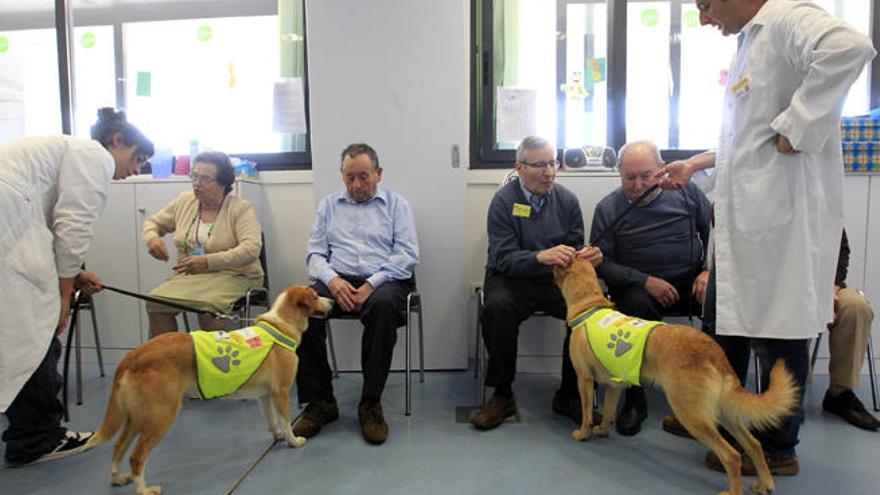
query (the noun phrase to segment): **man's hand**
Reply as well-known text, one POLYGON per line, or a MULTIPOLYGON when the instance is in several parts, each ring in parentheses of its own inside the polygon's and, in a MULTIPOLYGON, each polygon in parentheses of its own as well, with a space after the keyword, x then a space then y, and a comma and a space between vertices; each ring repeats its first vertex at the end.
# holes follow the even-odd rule
POLYGON ((356 300, 355 298, 357 291, 349 282, 341 277, 338 276, 330 280, 328 287, 335 301, 344 312, 350 312, 356 309, 356 300))
POLYGON ((788 138, 778 133, 776 143, 778 152, 784 154, 796 154, 801 152, 794 149, 788 138))
POLYGON ((95 273, 84 270, 81 270, 75 280, 75 287, 85 292, 90 295, 97 293, 104 289, 103 282, 95 273))
POLYGON ((598 266, 602 262, 603 258, 603 254, 600 248, 592 246, 584 246, 581 250, 577 251, 576 255, 576 259, 585 259, 591 263, 594 268, 598 266))
POLYGON ((156 237, 151 239, 147 242, 147 246, 149 254, 156 259, 163 261, 169 261, 169 257, 164 241, 160 238, 156 237))
POLYGON ((365 282, 359 287, 355 291, 353 298, 355 305, 355 310, 360 310, 364 304, 373 292, 374 290, 373 286, 369 282, 365 282))
POLYGON ((649 275, 645 283, 645 288, 650 295, 664 307, 670 307, 678 301, 679 295, 676 289, 671 284, 660 278, 649 275))
POLYGON ((208 263, 206 255, 198 255, 185 258, 179 263, 172 268, 178 274, 194 274, 203 273, 208 270, 208 263))
POLYGON ((660 168, 654 175, 655 178, 662 178, 659 185, 663 189, 680 189, 687 185, 696 170, 693 164, 685 160, 678 160, 660 168))
POLYGON ((544 265, 555 266, 567 266, 574 260, 577 253, 575 249, 570 246, 560 244, 560 245, 537 252, 537 260, 544 265))
POLYGON ((709 270, 703 270, 694 280, 692 288, 692 293, 696 301, 697 301, 701 304, 703 303, 709 278, 709 270))

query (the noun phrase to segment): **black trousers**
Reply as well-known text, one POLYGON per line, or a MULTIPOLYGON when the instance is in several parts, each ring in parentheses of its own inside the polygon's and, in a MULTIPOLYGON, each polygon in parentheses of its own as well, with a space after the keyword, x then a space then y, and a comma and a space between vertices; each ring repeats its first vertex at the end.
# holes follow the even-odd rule
MULTIPOLYGON (((406 297, 413 288, 412 280, 390 280, 377 287, 364 304, 360 312, 355 313, 363 325, 361 352, 361 361, 364 378, 362 398, 379 400, 387 379, 397 338, 397 328, 406 324, 406 297)), ((332 372, 328 360, 326 344, 326 321, 322 319, 310 319, 308 329, 304 334, 297 352, 299 359, 299 367, 296 379, 300 403, 333 399, 332 372)), ((333 297, 324 283, 317 281, 312 286, 322 297, 333 297)), ((341 275, 356 288, 365 283, 365 278, 341 275)), ((335 304, 329 315, 332 319, 346 313, 335 304)))
POLYGON ((705 299, 703 321, 703 331, 712 336, 721 346, 741 383, 745 387, 749 365, 750 350, 754 350, 759 359, 761 380, 765 390, 769 382, 769 372, 776 360, 783 358, 788 369, 793 375, 799 390, 799 400, 795 414, 784 419, 780 427, 754 433, 756 438, 760 441, 767 457, 774 459, 785 459, 795 455, 795 447, 799 442, 799 429, 804 419, 803 399, 806 382, 809 371, 809 356, 808 339, 785 339, 753 338, 737 336, 717 335, 715 329, 717 291, 716 293, 715 272, 713 268, 710 276, 705 299))
POLYGON ((653 298, 643 286, 631 285, 623 287, 617 287, 609 288, 611 298, 615 304, 615 309, 625 314, 649 320, 660 321, 667 316, 686 316, 693 315, 700 316, 700 306, 693 303, 692 288, 693 279, 679 282, 671 281, 670 283, 675 287, 679 294, 679 300, 673 305, 669 307, 663 307, 658 301, 653 298))
POLYGON ((62 350, 62 343, 54 336, 43 360, 28 380, 5 412, 8 422, 8 427, 1 437, 6 444, 5 458, 8 463, 27 463, 54 449, 66 432, 65 428, 60 426, 64 410, 58 396, 63 384, 62 376, 56 370, 62 350))
MULTIPOLYGON (((537 309, 553 317, 566 320, 566 304, 558 288, 552 281, 542 282, 510 278, 487 271, 484 282, 484 304, 481 317, 482 334, 489 355, 486 385, 493 387, 510 387, 515 378, 519 328, 520 324, 531 316, 537 309)), ((579 397, 575 372, 570 359, 568 348, 571 333, 566 331, 562 352, 562 381, 559 391, 563 397, 579 397)))

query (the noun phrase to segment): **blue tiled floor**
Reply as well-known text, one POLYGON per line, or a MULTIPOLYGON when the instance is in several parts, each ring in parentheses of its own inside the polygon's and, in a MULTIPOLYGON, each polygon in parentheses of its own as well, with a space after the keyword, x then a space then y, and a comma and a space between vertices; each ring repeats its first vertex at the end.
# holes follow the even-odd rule
MULTIPOLYGON (((383 401, 391 433, 384 446, 370 446, 362 440, 355 415, 361 383, 360 374, 345 374, 334 382, 342 416, 300 449, 289 449, 282 443, 273 445, 256 402, 186 400, 179 417, 151 457, 147 469, 147 482, 162 485, 169 494, 276 494, 281 493, 350 494, 566 494, 712 494, 726 487, 725 476, 702 467, 704 448, 695 442, 671 436, 660 430, 660 418, 668 409, 660 391, 649 391, 650 414, 641 434, 628 438, 618 436, 581 443, 571 440, 572 421, 552 414, 549 405, 559 377, 551 374, 519 374, 515 384, 521 421, 508 423, 494 431, 479 432, 455 421, 456 406, 476 404, 476 385, 469 372, 435 372, 427 375, 425 384, 414 383, 413 416, 404 416, 403 374, 392 374, 383 401)), ((801 473, 795 477, 776 477, 777 494, 875 494, 880 492, 880 434, 859 430, 820 411, 827 377, 818 375, 806 396, 807 422, 802 426, 799 450, 801 473)), ((7 494, 132 494, 132 487, 114 488, 109 485, 110 443, 72 458, 24 468, 0 470, 0 492, 7 494)), ((98 379, 96 367, 86 368, 85 404, 73 408, 71 428, 92 429, 100 424, 111 378, 98 379)), ((866 384, 859 394, 870 407, 870 395, 866 384)))

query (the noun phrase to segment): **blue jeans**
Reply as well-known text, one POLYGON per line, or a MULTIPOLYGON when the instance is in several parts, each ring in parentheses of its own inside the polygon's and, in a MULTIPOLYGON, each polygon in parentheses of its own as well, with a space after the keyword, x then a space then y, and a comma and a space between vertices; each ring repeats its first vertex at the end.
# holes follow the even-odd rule
POLYGON ((750 351, 753 350, 758 357, 761 370, 761 384, 769 384, 769 372, 776 360, 784 359, 788 370, 792 373, 799 390, 799 400, 795 413, 784 420, 780 427, 754 434, 761 443, 766 456, 770 459, 776 460, 787 459, 796 455, 795 448, 799 441, 798 436, 800 426, 804 419, 803 400, 804 390, 809 369, 809 360, 808 339, 799 339, 793 340, 717 335, 715 331, 716 309, 716 275, 714 268, 711 272, 705 297, 703 315, 703 331, 712 336, 719 343, 744 387, 745 387, 749 365, 750 351))

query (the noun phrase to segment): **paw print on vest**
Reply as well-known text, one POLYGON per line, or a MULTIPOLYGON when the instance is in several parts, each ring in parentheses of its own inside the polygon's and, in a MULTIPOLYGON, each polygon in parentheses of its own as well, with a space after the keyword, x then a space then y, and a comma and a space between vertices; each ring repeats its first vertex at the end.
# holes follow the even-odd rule
POLYGON ((229 373, 231 366, 237 366, 241 364, 240 360, 236 359, 239 354, 239 350, 232 350, 232 346, 226 346, 225 349, 221 346, 217 346, 217 352, 218 356, 212 358, 211 361, 214 366, 220 371, 224 373, 229 373))
POLYGON ((622 329, 618 329, 616 333, 612 333, 609 337, 611 341, 607 343, 607 347, 611 349, 615 349, 614 357, 620 357, 628 352, 633 348, 633 344, 626 341, 631 335, 628 330, 625 334, 622 329))

